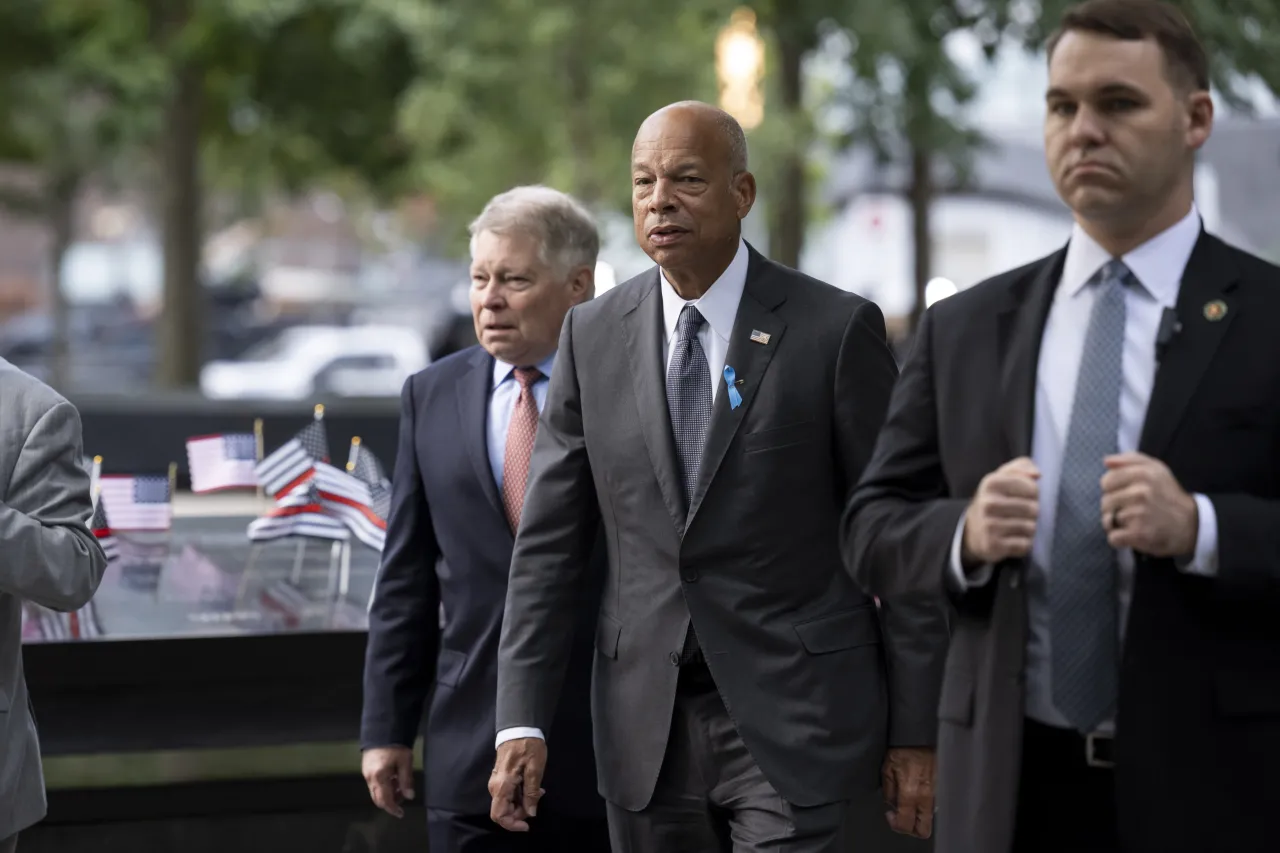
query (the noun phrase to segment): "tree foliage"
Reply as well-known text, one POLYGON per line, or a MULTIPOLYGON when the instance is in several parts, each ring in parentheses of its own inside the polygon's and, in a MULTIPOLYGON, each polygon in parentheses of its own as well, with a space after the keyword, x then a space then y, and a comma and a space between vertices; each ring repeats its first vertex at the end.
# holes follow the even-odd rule
POLYGON ((411 182, 430 195, 445 219, 459 225, 477 213, 490 196, 517 184, 542 182, 576 194, 588 203, 610 209, 629 210, 628 162, 634 133, 647 114, 668 103, 689 98, 714 99, 714 39, 723 4, 709 0, 652 0, 639 4, 617 0, 475 0, 466 4, 410 4, 392 0, 369 0, 369 11, 395 23, 412 42, 420 72, 404 99, 400 130, 415 148, 411 182))

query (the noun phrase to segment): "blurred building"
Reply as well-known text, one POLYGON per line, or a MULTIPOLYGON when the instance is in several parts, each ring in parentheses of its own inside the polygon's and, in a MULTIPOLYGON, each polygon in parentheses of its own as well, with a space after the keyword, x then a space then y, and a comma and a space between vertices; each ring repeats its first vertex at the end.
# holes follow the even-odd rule
MULTIPOLYGON (((1069 211, 1057 196, 1045 164, 1042 148, 1024 137, 995 136, 977 153, 964 180, 940 163, 934 182, 941 189, 932 208, 934 293, 940 297, 970 286, 998 272, 1026 264, 1063 246, 1073 223, 1069 211)), ((907 195, 910 174, 902 162, 881 163, 868 148, 854 147, 837 160, 827 191, 835 216, 811 235, 803 264, 807 272, 877 302, 891 320, 909 315, 914 302, 912 220, 907 195)), ((1246 250, 1280 260, 1280 119, 1229 119, 1219 123, 1197 166, 1197 202, 1209 230, 1246 250)))

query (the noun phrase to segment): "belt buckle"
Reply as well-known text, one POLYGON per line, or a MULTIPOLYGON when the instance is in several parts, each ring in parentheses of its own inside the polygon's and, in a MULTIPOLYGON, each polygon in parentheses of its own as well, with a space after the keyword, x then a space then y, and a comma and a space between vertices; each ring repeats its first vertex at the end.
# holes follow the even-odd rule
POLYGON ((1109 759, 1099 757, 1097 747, 1100 742, 1110 744, 1113 740, 1113 735, 1098 733, 1091 733, 1085 736, 1086 762, 1089 767, 1096 768, 1111 769, 1115 767, 1115 762, 1109 759))

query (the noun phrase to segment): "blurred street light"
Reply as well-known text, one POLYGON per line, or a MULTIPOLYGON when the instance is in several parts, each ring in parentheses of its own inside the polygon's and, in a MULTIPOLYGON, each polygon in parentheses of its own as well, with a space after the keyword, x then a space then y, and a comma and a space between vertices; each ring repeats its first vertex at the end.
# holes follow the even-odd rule
POLYGON ((931 306, 935 303, 940 300, 956 294, 958 289, 954 282, 946 278, 938 277, 932 279, 926 284, 925 295, 926 308, 931 306))
POLYGON ((740 7, 733 12, 729 22, 721 31, 716 42, 716 58, 721 108, 735 117, 746 130, 759 125, 763 118, 764 100, 761 84, 764 76, 765 46, 757 31, 755 13, 748 8, 740 7))

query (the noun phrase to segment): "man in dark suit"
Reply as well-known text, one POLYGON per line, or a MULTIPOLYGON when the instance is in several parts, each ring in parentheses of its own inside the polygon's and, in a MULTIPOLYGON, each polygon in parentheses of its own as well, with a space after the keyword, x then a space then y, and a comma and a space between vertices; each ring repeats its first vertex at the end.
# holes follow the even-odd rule
MULTIPOLYGON (((599 586, 565 602, 557 617, 574 641, 563 700, 552 727, 559 758, 550 772, 547 808, 531 835, 516 836, 498 829, 489 819, 485 786, 492 767, 498 644, 514 535, 520 515, 539 408, 544 402, 564 313, 592 296, 599 237, 589 214, 567 195, 542 187, 521 187, 494 198, 472 225, 471 302, 479 345, 447 357, 410 378, 405 384, 388 535, 370 609, 362 735, 364 774, 376 805, 401 817, 400 799, 413 798, 412 749, 428 693, 432 695, 424 742, 426 799, 431 850, 446 853, 579 850, 600 853, 609 849, 603 802, 597 794, 589 703, 590 666, 599 586)), ((593 557, 602 575, 603 546, 593 557)))
POLYGON ((598 766, 615 851, 738 850, 844 851, 888 830, 875 794, 885 771, 892 818, 904 832, 929 833, 936 695, 947 634, 944 614, 934 603, 878 609, 842 567, 838 536, 839 515, 870 453, 896 374, 877 306, 764 259, 741 240, 740 225, 756 198, 742 130, 730 116, 705 104, 683 103, 664 108, 641 125, 633 150, 633 203, 637 240, 658 266, 568 314, 538 436, 525 512, 513 557, 499 665, 497 767, 490 783, 495 821, 522 830, 537 807, 548 744, 553 768, 560 748, 539 738, 558 696, 570 635, 559 615, 586 578, 591 533, 603 518, 609 559, 596 640, 593 704, 598 766), (877 810, 860 825, 847 825, 852 800, 877 810))
POLYGON ((1045 135, 1048 168, 1077 221, 1066 249, 935 304, 927 313, 893 399, 885 428, 846 517, 846 556, 862 583, 877 595, 936 594, 948 586, 958 611, 939 708, 938 853, 1108 853, 1254 853, 1275 848, 1274 809, 1280 798, 1280 513, 1280 270, 1205 233, 1193 200, 1194 155, 1211 133, 1213 113, 1205 53, 1179 11, 1151 0, 1094 0, 1068 11, 1051 42, 1045 135))

